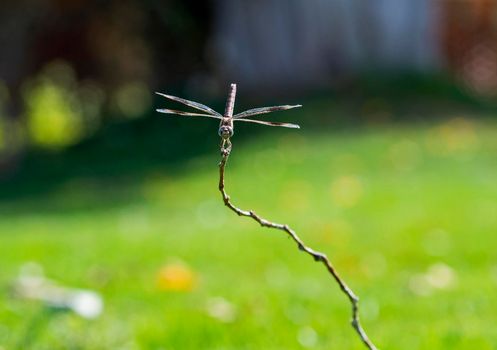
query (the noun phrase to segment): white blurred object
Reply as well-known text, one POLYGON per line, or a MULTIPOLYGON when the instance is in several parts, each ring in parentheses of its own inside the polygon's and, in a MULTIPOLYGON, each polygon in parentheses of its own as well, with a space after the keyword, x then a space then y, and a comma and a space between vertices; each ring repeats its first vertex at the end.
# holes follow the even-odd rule
POLYGON ((312 327, 308 326, 302 328, 298 331, 297 338, 298 342, 304 347, 309 348, 315 347, 317 345, 318 341, 318 336, 316 332, 312 327))
POLYGON ((102 313, 103 309, 103 301, 100 295, 95 292, 86 290, 73 290, 72 297, 69 301, 72 310, 82 317, 89 319, 93 319, 98 317, 102 313))
POLYGON ((441 290, 447 290, 456 287, 458 280, 457 272, 450 266, 442 262, 438 262, 429 267, 426 273, 422 274, 417 274, 411 277, 408 285, 411 291, 416 294, 422 296, 427 296, 433 293, 436 289, 441 290))
POLYGON ((37 263, 29 263, 22 266, 19 277, 14 281, 13 288, 14 294, 18 297, 26 299, 37 300, 50 307, 61 309, 71 310, 80 316, 87 319, 92 319, 96 318, 102 313, 104 304, 101 296, 94 291, 64 287, 51 280, 44 277, 42 268, 37 263))
POLYGON ((227 300, 221 297, 213 297, 208 300, 206 307, 208 315, 222 322, 226 323, 230 323, 236 320, 236 310, 233 304, 227 300))

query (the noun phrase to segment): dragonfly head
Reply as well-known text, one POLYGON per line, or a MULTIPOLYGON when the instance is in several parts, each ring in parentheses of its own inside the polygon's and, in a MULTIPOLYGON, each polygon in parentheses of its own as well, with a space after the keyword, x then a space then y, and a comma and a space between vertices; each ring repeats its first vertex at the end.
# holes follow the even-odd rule
POLYGON ((233 133, 233 129, 231 126, 221 125, 219 128, 218 133, 220 137, 224 139, 228 139, 233 136, 234 132, 233 133))
POLYGON ((218 132, 218 133, 221 138, 226 140, 233 136, 234 132, 233 128, 233 124, 230 118, 222 118, 218 132))

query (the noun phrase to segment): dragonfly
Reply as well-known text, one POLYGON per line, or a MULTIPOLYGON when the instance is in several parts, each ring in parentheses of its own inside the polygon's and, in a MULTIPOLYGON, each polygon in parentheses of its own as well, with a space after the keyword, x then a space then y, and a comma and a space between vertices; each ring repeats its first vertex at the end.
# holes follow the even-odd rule
POLYGON ((221 150, 231 148, 231 143, 230 139, 234 134, 234 123, 239 121, 244 122, 254 123, 271 126, 277 126, 289 128, 301 128, 297 124, 248 119, 248 117, 279 111, 287 110, 295 108, 302 107, 302 105, 284 105, 267 107, 253 108, 234 115, 234 108, 236 93, 236 84, 231 84, 226 104, 225 111, 223 115, 209 107, 196 102, 158 92, 156 94, 177 102, 202 112, 203 113, 193 112, 188 112, 170 109, 156 109, 157 112, 168 114, 173 114, 181 116, 193 116, 213 118, 220 120, 218 133, 221 138, 221 150))

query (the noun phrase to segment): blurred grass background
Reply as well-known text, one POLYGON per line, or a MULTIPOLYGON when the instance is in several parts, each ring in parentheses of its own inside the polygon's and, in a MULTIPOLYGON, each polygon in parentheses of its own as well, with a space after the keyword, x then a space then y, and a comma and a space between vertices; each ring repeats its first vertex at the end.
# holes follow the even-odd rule
MULTIPOLYGON (((107 302, 102 317, 88 322, 68 313, 50 319, 39 335, 36 349, 163 348, 241 349, 362 348, 348 323, 350 305, 321 266, 304 255, 280 232, 263 229, 249 220, 238 218, 224 207, 217 189, 218 173, 217 143, 211 144, 209 154, 196 155, 175 170, 159 166, 144 169, 139 175, 114 175, 111 180, 87 177, 70 180, 43 194, 1 202, 1 283, 7 285, 26 261, 41 264, 49 276, 68 285, 97 289, 107 302)), ((305 130, 279 130, 251 136, 254 126, 239 127, 227 173, 228 192, 240 207, 253 209, 272 220, 290 224, 310 246, 327 253, 346 280, 361 297, 363 323, 374 340, 384 348, 418 349, 423 348, 494 349, 497 344, 497 331, 487 325, 497 322, 492 307, 496 301, 497 271, 492 233, 497 227, 497 190, 494 181, 496 175, 497 125, 493 119, 475 118, 465 114, 442 120, 383 124, 357 130, 344 127, 305 130)), ((3 298, 0 316, 0 345, 9 350, 22 336, 30 319, 40 311, 40 304, 3 298)), ((295 121, 300 112, 289 112, 286 119, 295 121)), ((209 125, 215 132, 215 122, 197 121, 209 125)), ((301 114, 318 114, 311 107, 301 114)))
POLYGON ((217 189, 219 153, 218 125, 212 120, 159 115, 153 109, 179 107, 152 94, 156 90, 195 100, 222 111, 229 82, 239 83, 236 111, 267 105, 303 103, 304 108, 272 115, 267 118, 301 124, 301 130, 283 130, 248 124, 237 125, 227 172, 227 189, 235 204, 274 221, 291 225, 308 245, 327 254, 345 280, 361 298, 361 321, 373 341, 382 349, 497 349, 496 313, 497 259, 495 254, 497 222, 497 118, 497 1, 298 1, 270 0, 262 2, 227 0, 199 2, 174 0, 126 1, 27 0, 0 4, 0 43, 4 48, 0 62, 0 349, 359 349, 364 348, 349 324, 350 304, 324 269, 298 250, 283 233, 266 229, 225 209, 217 189), (91 289, 102 295, 105 305, 101 316, 90 320, 39 301, 20 299, 11 286, 27 271, 38 272, 66 287, 91 289))

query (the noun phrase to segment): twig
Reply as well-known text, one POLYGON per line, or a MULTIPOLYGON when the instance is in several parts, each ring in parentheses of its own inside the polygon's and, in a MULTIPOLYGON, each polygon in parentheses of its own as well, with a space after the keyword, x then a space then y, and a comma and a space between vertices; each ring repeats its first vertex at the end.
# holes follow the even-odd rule
POLYGON ((179 111, 168 109, 158 109, 157 111, 161 113, 172 114, 178 114, 184 116, 199 116, 220 119, 220 124, 218 133, 221 138, 221 152, 222 158, 219 165, 220 171, 219 189, 222 195, 224 203, 227 206, 238 215, 250 217, 259 223, 261 226, 278 229, 286 232, 295 242, 300 250, 308 254, 313 257, 315 261, 323 263, 328 271, 338 284, 340 288, 350 301, 352 308, 352 325, 365 345, 371 350, 377 349, 370 340, 360 324, 358 312, 358 303, 359 299, 340 277, 328 259, 325 254, 316 251, 306 246, 293 230, 288 225, 284 225, 271 222, 259 216, 253 211, 246 211, 239 208, 232 204, 228 195, 225 190, 224 177, 226 164, 232 149, 232 144, 230 139, 233 135, 234 129, 234 121, 242 121, 272 126, 276 126, 292 128, 299 128, 297 124, 275 122, 247 119, 245 117, 263 114, 300 107, 302 105, 287 105, 257 108, 252 109, 233 115, 236 93, 236 84, 231 84, 224 115, 222 115, 211 108, 202 104, 177 97, 161 93, 157 93, 162 96, 185 105, 194 109, 202 111, 203 114, 179 111))
POLYGON ((228 148, 221 147, 221 160, 219 166, 220 173, 219 188, 225 205, 233 211, 239 216, 244 216, 249 217, 258 222, 261 226, 281 230, 287 233, 296 244, 299 250, 308 254, 317 262, 322 262, 330 274, 338 284, 343 293, 347 296, 351 304, 352 312, 352 317, 351 324, 367 348, 371 350, 378 350, 368 337, 360 323, 358 311, 359 305, 358 306, 359 299, 355 294, 342 279, 337 272, 325 254, 316 251, 306 246, 294 231, 287 225, 280 224, 269 221, 263 218, 251 210, 247 211, 236 207, 231 201, 229 196, 225 190, 225 167, 231 151, 231 143, 228 148))

